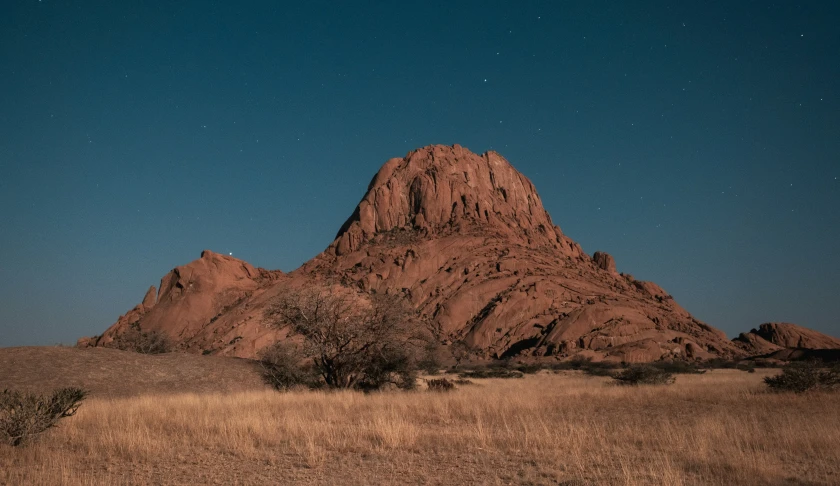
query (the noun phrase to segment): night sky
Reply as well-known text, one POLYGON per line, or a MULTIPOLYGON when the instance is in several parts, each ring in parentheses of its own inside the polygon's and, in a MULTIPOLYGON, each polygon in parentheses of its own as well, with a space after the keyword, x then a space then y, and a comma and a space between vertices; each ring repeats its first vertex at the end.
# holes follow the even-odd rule
POLYGON ((143 298, 144 291, 172 268, 198 258, 202 248, 232 254, 261 267, 291 271, 325 248, 363 195, 372 176, 385 161, 430 143, 461 144, 475 152, 497 150, 534 182, 554 222, 587 251, 604 250, 615 256, 619 270, 664 286, 689 312, 733 336, 767 321, 793 322, 839 336, 840 320, 840 2, 596 2, 328 2, 100 1, 4 0, 0 14, 0 346, 72 343, 80 336, 99 334, 143 298))

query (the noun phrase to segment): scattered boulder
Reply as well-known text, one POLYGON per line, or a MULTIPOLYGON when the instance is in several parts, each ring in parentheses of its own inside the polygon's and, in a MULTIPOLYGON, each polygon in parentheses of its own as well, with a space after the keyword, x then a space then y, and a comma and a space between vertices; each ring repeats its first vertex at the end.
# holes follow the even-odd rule
POLYGON ((596 251, 593 255, 593 261, 595 262, 596 266, 606 271, 614 274, 618 274, 616 267, 615 261, 613 257, 607 253, 599 251, 596 251))

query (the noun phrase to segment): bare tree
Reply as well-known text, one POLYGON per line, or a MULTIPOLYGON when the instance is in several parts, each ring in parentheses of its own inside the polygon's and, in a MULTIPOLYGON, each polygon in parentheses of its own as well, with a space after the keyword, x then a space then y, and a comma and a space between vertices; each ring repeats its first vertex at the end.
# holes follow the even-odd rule
POLYGON ((278 328, 289 326, 292 332, 303 337, 302 352, 312 363, 327 386, 338 388, 378 389, 391 382, 401 388, 414 388, 417 362, 430 339, 416 314, 400 297, 377 294, 364 298, 348 289, 343 288, 321 289, 291 292, 283 296, 270 306, 265 314, 271 325, 278 328))

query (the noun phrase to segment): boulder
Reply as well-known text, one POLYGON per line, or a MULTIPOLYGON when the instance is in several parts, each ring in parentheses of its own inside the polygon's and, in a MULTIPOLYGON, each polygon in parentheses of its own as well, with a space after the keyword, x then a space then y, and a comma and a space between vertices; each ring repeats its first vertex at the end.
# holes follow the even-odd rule
POLYGON ((614 274, 618 274, 616 267, 615 261, 613 257, 607 253, 599 251, 596 251, 593 255, 593 260, 597 267, 601 269, 614 274))

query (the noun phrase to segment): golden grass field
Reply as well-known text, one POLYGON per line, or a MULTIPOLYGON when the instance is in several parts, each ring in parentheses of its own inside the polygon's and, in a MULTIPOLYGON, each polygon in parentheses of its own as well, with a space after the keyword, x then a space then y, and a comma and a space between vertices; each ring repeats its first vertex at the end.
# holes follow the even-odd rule
POLYGON ((585 376, 576 372, 542 373, 519 379, 481 379, 447 394, 424 391, 363 394, 355 392, 293 392, 253 391, 230 393, 155 394, 124 398, 91 398, 71 417, 30 446, 19 448, 0 446, 0 484, 21 484, 569 484, 670 485, 693 484, 747 485, 786 484, 840 484, 840 407, 836 394, 795 395, 767 393, 760 379, 772 370, 752 374, 735 370, 715 370, 702 375, 680 375, 672 386, 619 387, 609 384, 609 379, 585 376))

